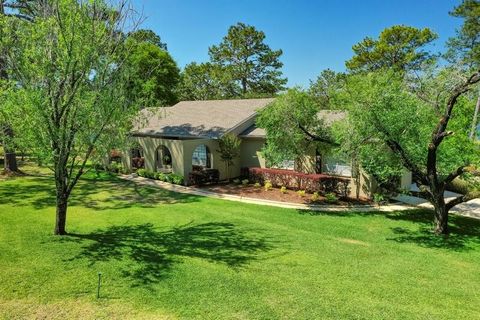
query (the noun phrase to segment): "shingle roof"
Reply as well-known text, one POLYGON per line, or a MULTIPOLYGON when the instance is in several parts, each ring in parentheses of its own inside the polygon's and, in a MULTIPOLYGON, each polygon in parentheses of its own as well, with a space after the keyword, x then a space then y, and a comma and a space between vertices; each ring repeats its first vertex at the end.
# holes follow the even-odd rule
MULTIPOLYGON (((335 122, 345 119, 347 114, 345 111, 327 110, 322 110, 318 112, 318 116, 323 119, 326 125, 330 125, 335 122)), ((264 138, 266 135, 265 129, 256 127, 254 124, 244 131, 239 135, 240 137, 257 138, 264 138)))
POLYGON ((238 126, 255 116, 256 111, 264 107, 274 100, 272 97, 267 99, 248 99, 226 100, 186 101, 182 101, 171 107, 160 108, 153 110, 142 110, 140 119, 136 125, 135 133, 139 134, 178 137, 218 138, 238 126))

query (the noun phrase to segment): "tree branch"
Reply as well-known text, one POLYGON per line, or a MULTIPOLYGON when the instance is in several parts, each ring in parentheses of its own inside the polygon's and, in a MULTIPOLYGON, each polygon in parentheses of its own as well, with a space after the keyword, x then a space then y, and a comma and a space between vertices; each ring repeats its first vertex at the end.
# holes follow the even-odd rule
POLYGON ((336 146, 340 145, 339 144, 328 138, 321 137, 317 135, 311 133, 302 126, 303 125, 298 124, 299 129, 305 134, 313 141, 321 142, 336 146))

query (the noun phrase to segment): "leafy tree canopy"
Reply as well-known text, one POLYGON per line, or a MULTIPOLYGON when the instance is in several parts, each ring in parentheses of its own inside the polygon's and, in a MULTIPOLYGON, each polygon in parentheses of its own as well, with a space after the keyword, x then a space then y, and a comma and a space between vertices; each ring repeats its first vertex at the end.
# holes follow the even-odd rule
POLYGON ((136 40, 138 42, 146 42, 155 45, 161 49, 165 50, 166 52, 167 48, 167 44, 161 41, 161 40, 160 36, 155 33, 154 31, 146 29, 138 29, 140 30, 133 31, 128 33, 128 38, 136 40))
POLYGON ((325 147, 333 143, 332 142, 329 130, 322 118, 318 116, 319 106, 311 95, 297 88, 293 88, 276 98, 275 101, 260 111, 256 121, 257 126, 266 130, 266 142, 263 152, 270 165, 278 165, 287 159, 297 159, 304 155, 305 151, 312 147, 325 147))
POLYGON ((131 102, 142 107, 154 107, 174 104, 178 101, 176 89, 180 79, 179 70, 176 63, 167 51, 162 47, 166 46, 160 42, 160 38, 156 34, 149 30, 141 30, 138 32, 133 32, 129 34, 126 43, 126 66, 129 70, 128 89, 128 97, 131 102))
POLYGON ((446 56, 449 60, 454 62, 457 61, 464 63, 471 67, 480 66, 480 0, 464 0, 461 4, 454 8, 454 9, 450 14, 455 17, 462 18, 464 22, 460 29, 457 30, 456 37, 450 38, 447 43, 448 49, 446 56))
POLYGON ((314 98, 321 109, 330 109, 339 105, 334 102, 337 93, 344 89, 345 83, 346 75, 342 73, 338 73, 329 69, 327 69, 322 71, 315 81, 310 81, 310 85, 308 91, 309 94, 314 98))
POLYGON ((227 67, 226 71, 230 72, 232 79, 237 82, 241 89, 241 94, 256 93, 273 95, 284 89, 287 79, 282 77, 281 67, 284 65, 279 59, 282 54, 282 50, 273 50, 264 42, 265 38, 264 32, 258 30, 253 26, 247 25, 242 22, 230 27, 227 34, 219 45, 215 45, 209 48, 209 53, 212 63, 217 64, 223 67, 227 67))
POLYGON ((179 86, 178 95, 181 100, 200 100, 223 99, 232 98, 238 96, 240 89, 238 85, 232 80, 230 72, 225 72, 225 68, 208 62, 199 64, 194 62, 187 65, 181 73, 181 81, 179 86))
POLYGON ((437 39, 437 35, 428 28, 420 29, 401 25, 397 25, 383 30, 377 39, 367 37, 363 40, 352 47, 355 55, 346 63, 348 70, 354 73, 373 71, 385 68, 393 68, 398 71, 417 70, 425 63, 430 62, 435 58, 423 49, 426 45, 437 39))

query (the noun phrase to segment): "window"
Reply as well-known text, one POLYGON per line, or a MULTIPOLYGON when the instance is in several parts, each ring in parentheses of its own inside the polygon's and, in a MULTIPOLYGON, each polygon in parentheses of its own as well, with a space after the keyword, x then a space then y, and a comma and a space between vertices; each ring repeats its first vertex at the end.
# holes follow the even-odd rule
POLYGON ((323 172, 329 174, 341 176, 350 177, 352 176, 352 167, 350 162, 340 155, 327 155, 323 157, 323 165, 322 163, 323 172))
POLYGON ((207 146, 203 144, 198 146, 197 146, 193 153, 192 158, 192 166, 196 167, 211 168, 211 155, 209 150, 207 146))
POLYGON ((140 147, 135 147, 131 149, 131 165, 133 169, 145 168, 144 167, 144 153, 142 148, 140 147))
POLYGON ((172 157, 169 149, 165 146, 162 145, 157 148, 156 153, 156 166, 157 170, 160 170, 171 169, 172 163, 172 157))

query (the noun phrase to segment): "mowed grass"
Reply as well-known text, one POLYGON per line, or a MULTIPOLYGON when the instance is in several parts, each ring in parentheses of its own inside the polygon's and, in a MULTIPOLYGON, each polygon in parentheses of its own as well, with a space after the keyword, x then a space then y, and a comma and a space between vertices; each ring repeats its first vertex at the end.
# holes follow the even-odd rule
POLYGON ((458 217, 452 217, 452 235, 447 239, 435 237, 430 232, 431 213, 427 211, 384 213, 317 213, 246 204, 172 193, 160 189, 137 186, 114 177, 90 175, 80 183, 72 196, 67 225, 70 236, 53 237, 54 217, 53 179, 37 176, 8 178, 0 181, 0 318, 9 319, 260 319, 480 319, 480 221, 458 217), (98 272, 102 273, 101 298, 96 298, 98 272))

